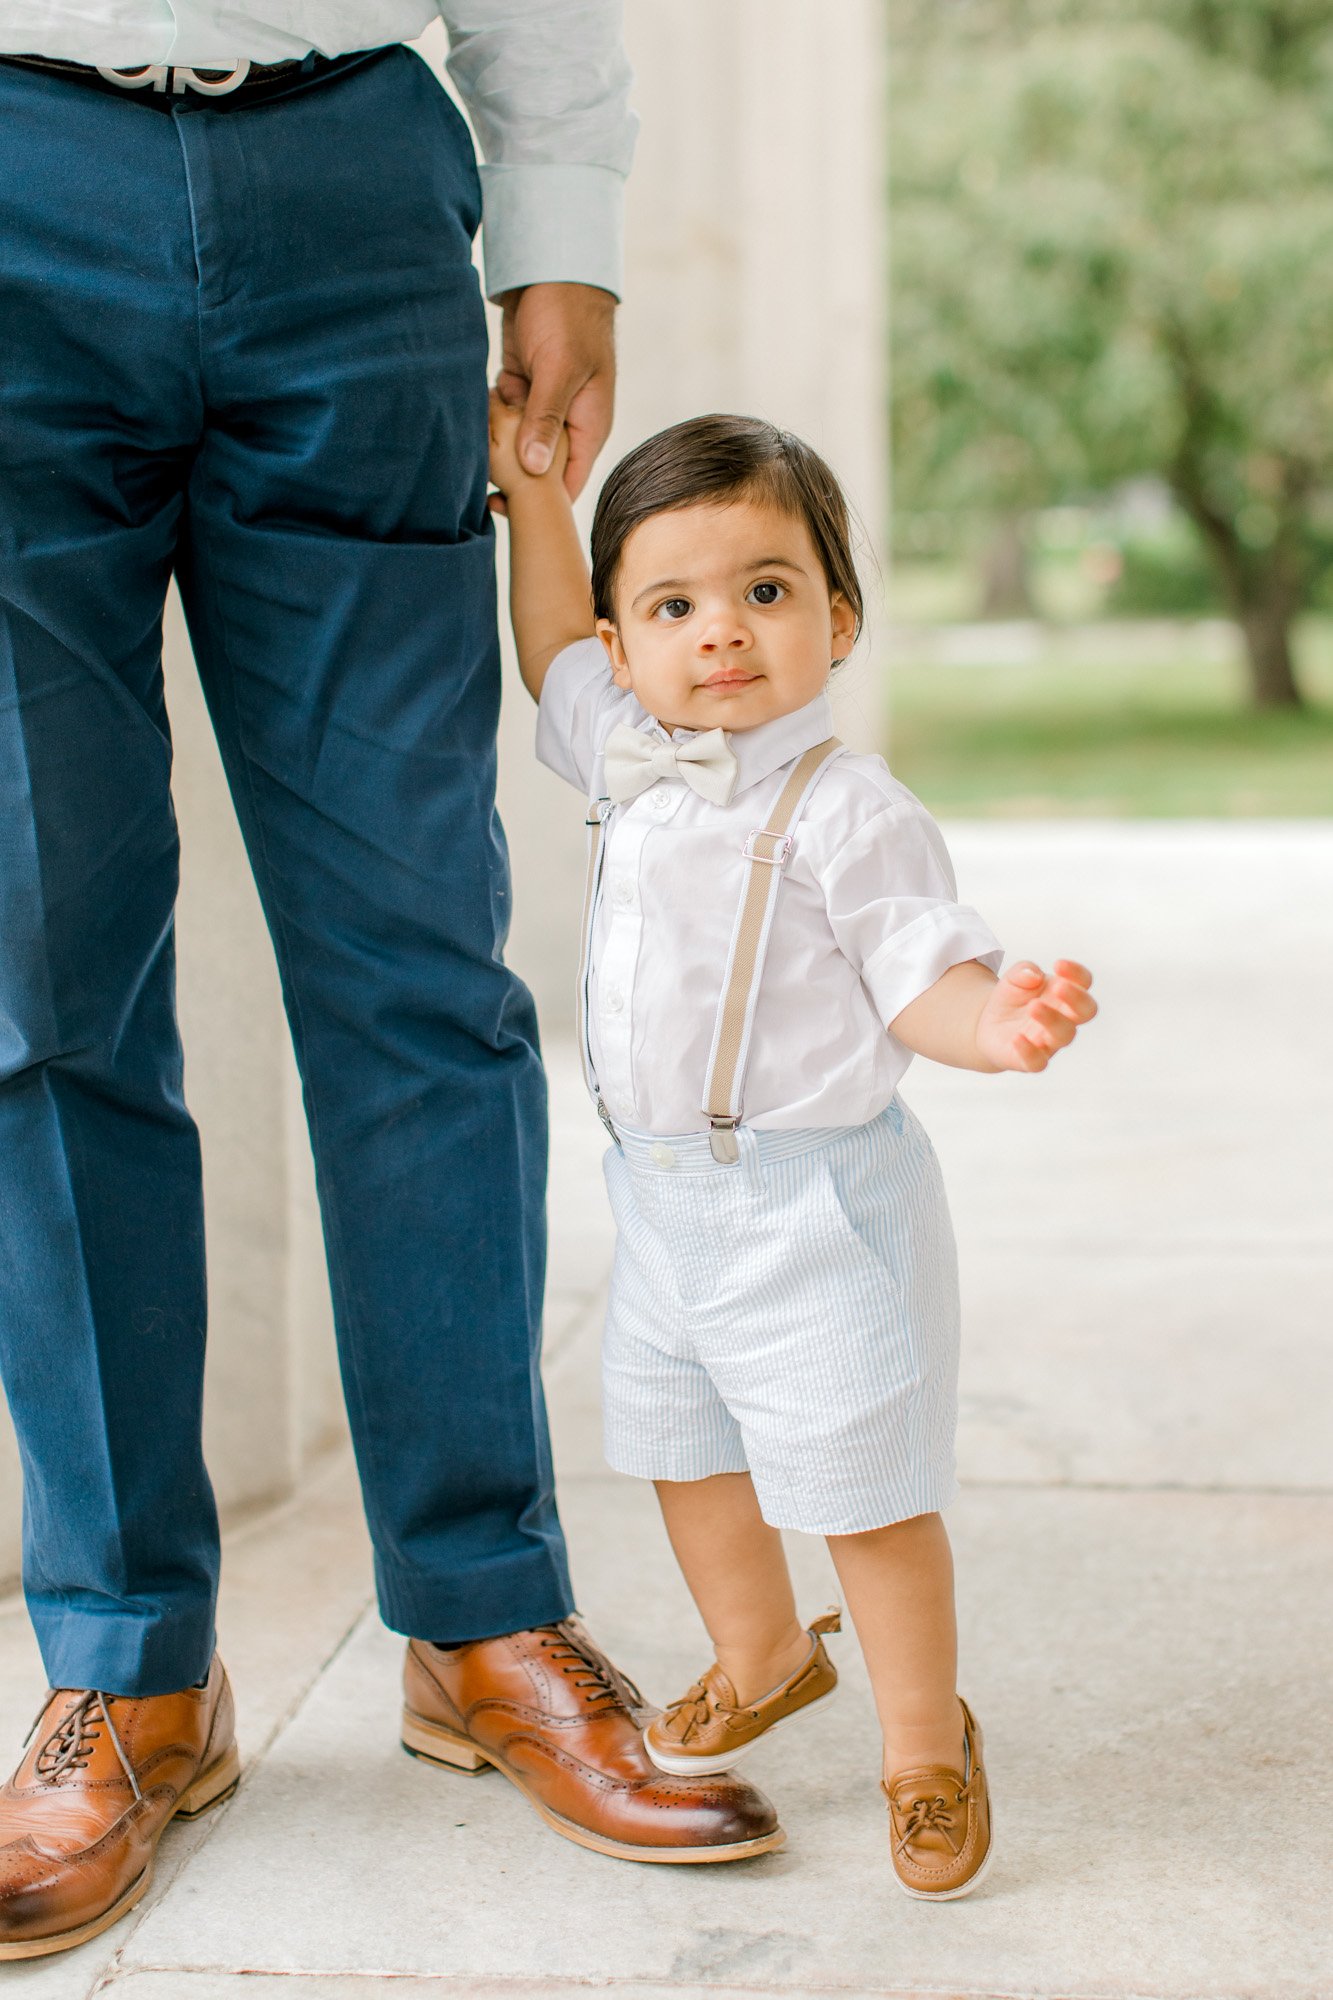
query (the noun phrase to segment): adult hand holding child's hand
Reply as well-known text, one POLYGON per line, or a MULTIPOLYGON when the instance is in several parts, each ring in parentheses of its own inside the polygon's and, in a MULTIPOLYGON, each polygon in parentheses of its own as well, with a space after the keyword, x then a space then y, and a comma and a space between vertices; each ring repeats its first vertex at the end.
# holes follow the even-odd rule
POLYGON ((1090 993, 1091 971, 1074 961, 1057 960, 1051 975, 1029 961, 1020 961, 1002 973, 986 1002, 976 1024, 977 1051, 998 1069, 1036 1073, 1045 1069, 1055 1053, 1072 1042, 1078 1029, 1092 1019, 1099 1010, 1090 993))
POLYGON ((490 476, 498 490, 488 497, 492 511, 508 518, 510 533, 509 596, 521 676, 535 700, 539 698, 547 666, 570 643, 593 636, 594 628, 587 569, 564 477, 572 445, 568 431, 558 433, 546 471, 536 475, 528 469, 524 451, 524 407, 507 402, 499 387, 491 392, 489 411, 490 476))
POLYGON ((491 390, 489 406, 490 478, 497 491, 490 496, 489 504, 494 512, 506 514, 509 499, 517 487, 553 476, 559 479, 563 474, 569 458, 570 442, 568 430, 562 430, 556 438, 552 458, 547 472, 539 475, 532 473, 520 458, 520 439, 525 412, 523 406, 507 403, 497 388, 491 390))
POLYGON ((615 376, 614 325, 616 301, 612 294, 590 284, 538 282, 503 296, 502 358, 496 386, 502 399, 522 413, 519 453, 523 466, 538 477, 549 470, 562 433, 566 439, 567 454, 561 476, 571 499, 578 497, 612 425, 615 376))

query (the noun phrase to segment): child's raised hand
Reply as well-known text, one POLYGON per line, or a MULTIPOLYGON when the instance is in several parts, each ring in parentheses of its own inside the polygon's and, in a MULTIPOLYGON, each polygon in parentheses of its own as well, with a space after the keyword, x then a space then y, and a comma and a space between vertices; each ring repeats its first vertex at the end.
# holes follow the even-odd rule
POLYGON ((504 504, 519 485, 534 485, 553 478, 561 479, 569 456, 569 438, 567 430, 562 430, 556 445, 551 465, 545 474, 533 476, 519 461, 517 443, 524 408, 506 403, 497 390, 492 389, 489 401, 490 478, 503 500, 499 504, 492 498, 493 511, 505 512, 504 504))
POLYGON ((1078 1029, 1092 1019, 1098 1010, 1090 992, 1092 972, 1074 961, 1058 960, 1051 975, 1027 960, 1006 969, 988 998, 977 1023, 976 1038, 979 1053, 998 1069, 1035 1073, 1044 1070, 1054 1055, 1072 1042, 1078 1029))

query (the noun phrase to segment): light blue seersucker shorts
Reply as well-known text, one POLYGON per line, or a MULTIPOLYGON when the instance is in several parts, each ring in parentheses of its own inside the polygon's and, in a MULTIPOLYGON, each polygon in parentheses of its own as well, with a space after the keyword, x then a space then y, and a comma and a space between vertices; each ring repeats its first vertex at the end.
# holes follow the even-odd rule
POLYGON ((953 1498, 959 1317, 955 1247, 938 1164, 929 1138, 896 1097, 879 1117, 862 1126, 810 1131, 739 1128, 740 1164, 716 1164, 705 1133, 668 1139, 622 1132, 603 1163, 618 1232, 603 1350, 605 1450, 618 1471, 650 1479, 687 1480, 749 1469, 765 1519, 776 1527, 822 1534, 861 1532, 942 1508, 953 1498))

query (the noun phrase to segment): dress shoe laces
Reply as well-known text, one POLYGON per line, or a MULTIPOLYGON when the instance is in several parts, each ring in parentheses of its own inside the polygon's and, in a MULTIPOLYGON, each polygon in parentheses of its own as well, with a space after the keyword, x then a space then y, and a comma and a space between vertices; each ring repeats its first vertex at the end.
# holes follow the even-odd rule
MULTIPOLYGON (((98 1690, 87 1690, 76 1695, 54 1730, 37 1751, 35 1766, 37 1775, 48 1783, 57 1784, 67 1775, 84 1769, 100 1736, 100 1730, 94 1711, 99 1711, 101 1722, 129 1783, 136 1801, 142 1801, 142 1792, 111 1715, 112 1698, 98 1690)), ((31 1726, 26 1740, 30 1740, 46 1708, 45 1703, 31 1726)))
POLYGON ((645 1706, 641 1692, 584 1635, 575 1633, 562 1624, 540 1634, 540 1645, 553 1665, 557 1665, 575 1687, 581 1690, 587 1704, 608 1703, 631 1710, 645 1706))

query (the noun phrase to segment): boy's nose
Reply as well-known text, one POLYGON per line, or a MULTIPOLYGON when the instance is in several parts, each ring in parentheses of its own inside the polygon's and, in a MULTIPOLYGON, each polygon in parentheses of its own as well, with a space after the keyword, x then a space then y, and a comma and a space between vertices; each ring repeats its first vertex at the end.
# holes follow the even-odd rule
POLYGON ((723 650, 748 650, 752 642, 748 629, 733 618, 716 618, 704 627, 698 638, 698 649, 701 654, 710 655, 723 650))

